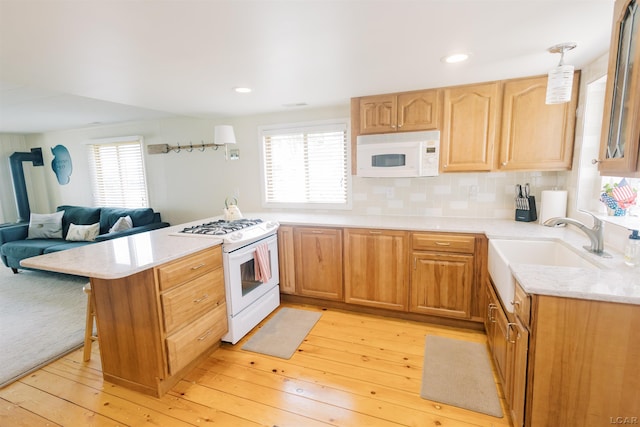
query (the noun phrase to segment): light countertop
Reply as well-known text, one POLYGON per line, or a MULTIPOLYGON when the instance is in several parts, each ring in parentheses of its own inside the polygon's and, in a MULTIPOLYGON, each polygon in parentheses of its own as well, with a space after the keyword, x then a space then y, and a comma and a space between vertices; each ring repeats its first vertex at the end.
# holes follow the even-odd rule
MULTIPOLYGON (((635 304, 640 305, 640 268, 632 268, 625 265, 621 253, 608 250, 614 257, 610 259, 599 257, 584 250, 582 246, 589 243, 588 237, 572 226, 553 228, 541 226, 537 222, 527 223, 504 219, 488 219, 398 216, 361 216, 337 213, 324 214, 260 212, 244 214, 248 218, 258 218, 278 221, 282 224, 312 226, 354 227, 405 230, 485 234, 488 238, 529 239, 557 239, 569 244, 583 257, 600 267, 596 270, 564 267, 539 266, 527 264, 514 264, 510 266, 514 275, 525 291, 529 293, 635 304)), ((31 258, 25 259, 22 264, 27 267, 97 278, 111 279, 124 277, 222 243, 220 239, 207 237, 171 235, 186 226, 198 224, 220 218, 214 217, 143 233, 31 258)))
POLYGON ((32 268, 101 279, 115 279, 125 277, 223 243, 221 239, 213 237, 205 237, 184 235, 178 236, 172 234, 184 228, 184 224, 136 234, 30 258, 21 261, 21 265, 32 268))
POLYGON ((528 223, 505 219, 446 218, 440 217, 360 216, 332 214, 259 213, 256 217, 294 225, 377 228, 386 229, 484 234, 490 239, 545 239, 560 240, 572 247, 581 256, 600 268, 595 269, 517 264, 509 265, 515 278, 526 292, 534 294, 596 300, 640 305, 640 267, 632 268, 624 264, 622 253, 605 248, 613 258, 605 258, 589 253, 582 246, 590 243, 586 235, 573 226, 552 228, 543 226, 535 222, 528 223))

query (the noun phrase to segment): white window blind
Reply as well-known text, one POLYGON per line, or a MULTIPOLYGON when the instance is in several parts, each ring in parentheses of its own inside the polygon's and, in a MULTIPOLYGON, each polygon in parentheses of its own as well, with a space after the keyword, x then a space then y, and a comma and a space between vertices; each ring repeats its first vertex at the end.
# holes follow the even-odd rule
POLYGON ((343 122, 336 123, 262 130, 264 185, 264 199, 267 205, 273 204, 308 205, 315 207, 345 207, 349 204, 348 185, 349 172, 348 167, 348 155, 347 124, 343 122))
POLYGON ((142 140, 139 136, 128 139, 120 139, 114 142, 103 142, 89 145, 89 154, 92 173, 94 206, 103 206, 133 208, 148 207, 148 197, 142 148, 142 140))

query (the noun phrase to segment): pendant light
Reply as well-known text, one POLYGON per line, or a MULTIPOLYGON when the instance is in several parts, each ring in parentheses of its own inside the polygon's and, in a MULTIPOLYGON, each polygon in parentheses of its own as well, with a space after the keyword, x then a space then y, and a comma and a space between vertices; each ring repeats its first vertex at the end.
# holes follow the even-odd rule
POLYGON ((565 52, 574 49, 578 44, 574 42, 568 42, 552 46, 547 50, 551 53, 560 53, 561 57, 558 66, 549 71, 548 78, 546 96, 546 104, 557 104, 569 102, 571 99, 573 82, 574 66, 564 64, 564 56, 565 52))

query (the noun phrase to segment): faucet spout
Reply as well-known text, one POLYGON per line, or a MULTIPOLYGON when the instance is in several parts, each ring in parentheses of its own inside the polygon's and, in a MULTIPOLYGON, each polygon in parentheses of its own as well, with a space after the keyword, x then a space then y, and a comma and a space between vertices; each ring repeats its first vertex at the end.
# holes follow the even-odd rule
POLYGON ((566 224, 570 224, 577 227, 589 237, 591 245, 584 248, 595 254, 602 256, 610 256, 604 252, 604 229, 602 220, 590 213, 582 210, 581 212, 587 213, 593 217, 594 226, 590 228, 583 223, 577 220, 571 218, 559 217, 550 218, 544 222, 544 225, 551 227, 566 224))

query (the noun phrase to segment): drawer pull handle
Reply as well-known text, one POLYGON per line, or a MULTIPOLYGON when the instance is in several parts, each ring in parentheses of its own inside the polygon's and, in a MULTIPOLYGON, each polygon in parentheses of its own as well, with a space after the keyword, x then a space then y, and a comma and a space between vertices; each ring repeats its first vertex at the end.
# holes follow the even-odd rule
POLYGON ((520 306, 520 301, 511 301, 510 303, 515 306, 518 307, 520 306))
POLYGON ((440 242, 436 241, 435 244, 439 246, 449 246, 452 244, 449 242, 440 242))
POLYGON ((382 234, 382 231, 370 230, 369 233, 372 234, 382 234))
POLYGON ((204 294, 203 296, 194 300, 192 302, 197 304, 207 299, 209 296, 208 294, 204 294))
POLYGON ((315 234, 323 234, 323 231, 316 230, 312 230, 312 233, 315 234))
POLYGON ((212 330, 210 328, 206 333, 197 339, 198 341, 202 341, 206 339, 208 336, 212 334, 212 330))
POLYGON ((205 266, 206 265, 205 263, 201 263, 201 264, 191 267, 191 270, 196 270, 201 268, 205 266))
POLYGON ((514 323, 509 322, 507 325, 507 329, 505 338, 507 343, 515 344, 517 340, 513 339, 512 341, 511 336, 511 328, 517 325, 514 323))

